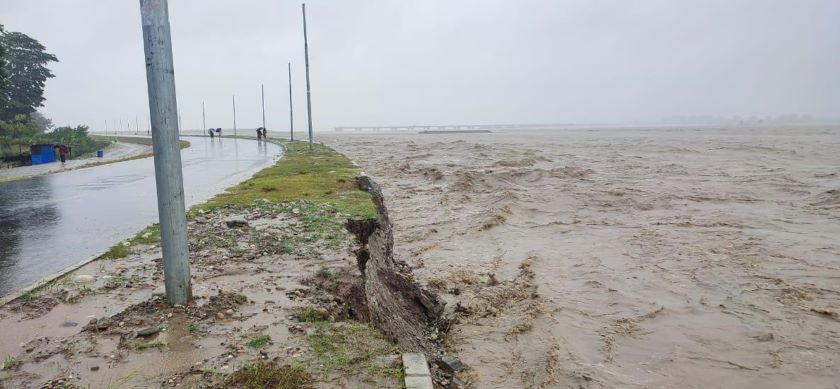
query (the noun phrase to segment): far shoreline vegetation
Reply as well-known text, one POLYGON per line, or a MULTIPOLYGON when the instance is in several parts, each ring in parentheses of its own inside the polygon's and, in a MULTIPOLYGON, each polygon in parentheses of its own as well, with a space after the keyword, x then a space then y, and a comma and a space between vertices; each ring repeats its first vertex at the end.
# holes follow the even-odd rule
POLYGON ((85 125, 69 126, 54 126, 51 120, 38 111, 44 101, 44 89, 46 81, 54 76, 48 66, 51 62, 58 62, 58 57, 47 52, 45 47, 38 41, 23 33, 6 31, 0 23, 0 168, 10 168, 29 164, 30 146, 40 144, 66 145, 71 148, 70 159, 86 156, 110 144, 107 139, 95 139, 88 135, 89 128, 85 125))

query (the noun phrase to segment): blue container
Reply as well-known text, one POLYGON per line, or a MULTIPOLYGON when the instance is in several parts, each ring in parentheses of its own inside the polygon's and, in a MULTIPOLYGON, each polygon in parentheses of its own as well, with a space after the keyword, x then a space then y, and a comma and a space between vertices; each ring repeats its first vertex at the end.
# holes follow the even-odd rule
POLYGON ((97 150, 96 155, 99 158, 103 158, 104 156, 104 150, 97 150))
POLYGON ((33 165, 49 163, 56 161, 56 154, 53 144, 39 144, 37 145, 33 145, 30 147, 31 159, 33 165))

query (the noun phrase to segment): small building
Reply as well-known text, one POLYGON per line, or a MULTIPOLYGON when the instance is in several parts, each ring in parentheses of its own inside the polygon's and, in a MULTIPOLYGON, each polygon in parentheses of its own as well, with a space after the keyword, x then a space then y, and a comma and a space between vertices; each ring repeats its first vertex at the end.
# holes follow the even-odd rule
POLYGON ((55 144, 39 144, 30 146, 31 158, 32 165, 43 164, 57 161, 56 160, 55 144))

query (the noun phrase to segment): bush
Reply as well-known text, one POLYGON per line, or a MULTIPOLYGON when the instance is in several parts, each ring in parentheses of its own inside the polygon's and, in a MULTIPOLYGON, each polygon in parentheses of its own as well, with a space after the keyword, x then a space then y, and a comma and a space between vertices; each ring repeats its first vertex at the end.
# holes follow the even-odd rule
POLYGON ((88 126, 80 125, 75 127, 64 126, 57 128, 51 132, 45 133, 41 135, 37 138, 37 143, 65 144, 71 147, 71 158, 78 158, 86 154, 92 153, 99 149, 104 147, 108 144, 108 140, 96 141, 88 136, 88 126))

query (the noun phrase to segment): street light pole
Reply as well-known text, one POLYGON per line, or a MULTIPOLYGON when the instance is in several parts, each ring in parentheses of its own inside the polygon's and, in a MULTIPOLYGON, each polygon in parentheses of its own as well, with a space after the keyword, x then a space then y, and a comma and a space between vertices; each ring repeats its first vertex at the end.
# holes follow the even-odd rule
POLYGON ((232 96, 233 116, 233 123, 234 137, 238 136, 237 135, 236 113, 236 105, 235 100, 235 96, 236 95, 232 96))
POLYGON ((312 123, 311 102, 310 83, 309 68, 308 45, 306 22, 305 3, 302 4, 303 24, 304 33, 305 53, 305 61, 306 81, 307 103, 308 124, 309 140, 309 151, 312 151, 313 147, 313 136, 312 123))
POLYGON ((206 123, 205 108, 205 104, 203 100, 202 105, 202 132, 206 132, 206 123))
POLYGON ((264 91, 264 84, 261 84, 261 93, 262 113, 262 128, 266 128, 265 117, 265 110, 264 91))
POLYGON ((290 141, 294 142, 294 126, 293 113, 292 90, 291 67, 290 61, 288 64, 288 71, 289 91, 289 95, 290 117, 290 141))
POLYGON ((191 298, 192 293, 189 264, 182 168, 177 121, 177 105, 167 0, 140 0, 150 115, 154 136, 152 137, 161 239, 163 270, 167 302, 173 305, 186 305, 191 298))

